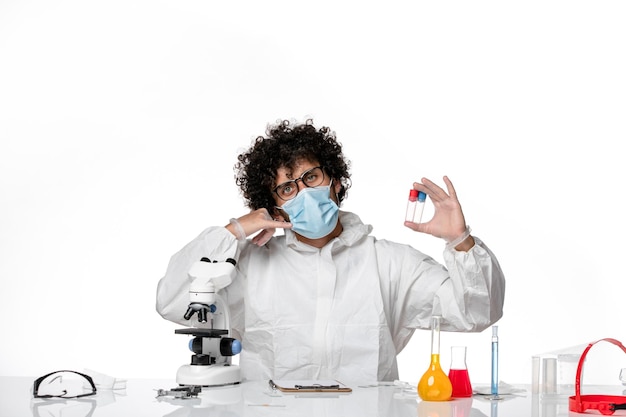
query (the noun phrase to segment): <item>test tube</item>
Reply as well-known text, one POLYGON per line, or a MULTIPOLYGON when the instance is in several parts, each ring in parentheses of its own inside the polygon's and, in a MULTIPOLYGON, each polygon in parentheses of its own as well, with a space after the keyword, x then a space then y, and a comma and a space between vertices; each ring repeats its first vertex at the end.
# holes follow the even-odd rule
POLYGON ((499 341, 498 334, 498 326, 492 326, 492 342, 491 361, 492 359, 491 368, 491 393, 493 397, 498 397, 498 345, 499 341))
POLYGON ((557 385, 556 381, 557 377, 557 358, 543 358, 543 392, 547 394, 556 394, 557 390, 557 385))
POLYGON ((409 195, 406 212, 405 220, 410 222, 421 223, 425 200, 426 200, 426 193, 413 189, 411 189, 409 195))
POLYGON ((532 356, 532 394, 537 394, 539 393, 540 381, 540 371, 541 367, 540 362, 540 357, 538 356, 532 356))

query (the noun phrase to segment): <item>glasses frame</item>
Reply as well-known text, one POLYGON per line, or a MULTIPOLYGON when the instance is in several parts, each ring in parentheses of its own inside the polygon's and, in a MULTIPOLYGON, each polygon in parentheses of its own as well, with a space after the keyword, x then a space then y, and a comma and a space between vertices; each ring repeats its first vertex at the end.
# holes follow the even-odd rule
POLYGON ((297 196, 301 189, 298 184, 298 181, 301 181, 304 186, 308 188, 314 188, 320 186, 324 181, 326 177, 326 174, 322 166, 317 166, 309 169, 304 172, 301 176, 297 178, 292 180, 286 181, 276 186, 272 191, 274 193, 283 201, 287 201, 291 200, 297 196), (315 169, 320 169, 322 173, 322 179, 319 185, 311 186, 307 185, 303 178, 315 169), (292 197, 285 199, 278 193, 278 189, 290 183, 293 183, 297 189, 297 191, 292 197))
POLYGON ((51 372, 38 378, 34 381, 33 390, 33 394, 34 398, 64 398, 66 399, 77 398, 94 395, 96 394, 97 390, 93 380, 90 376, 80 372, 69 370, 59 370, 57 371, 51 372), (71 396, 66 396, 67 392, 64 390, 65 394, 59 395, 39 395, 38 392, 39 387, 44 380, 50 376, 59 373, 64 373, 62 372, 72 373, 80 376, 87 380, 92 388, 92 392, 71 396))

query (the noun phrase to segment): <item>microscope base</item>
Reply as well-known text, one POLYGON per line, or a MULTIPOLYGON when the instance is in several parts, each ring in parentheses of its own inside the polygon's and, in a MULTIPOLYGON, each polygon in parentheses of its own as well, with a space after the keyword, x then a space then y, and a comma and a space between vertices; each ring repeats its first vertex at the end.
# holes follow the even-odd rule
POLYGON ((220 386, 238 384, 241 382, 241 374, 239 366, 235 365, 184 365, 179 368, 176 377, 176 382, 180 385, 194 385, 206 387, 220 386))

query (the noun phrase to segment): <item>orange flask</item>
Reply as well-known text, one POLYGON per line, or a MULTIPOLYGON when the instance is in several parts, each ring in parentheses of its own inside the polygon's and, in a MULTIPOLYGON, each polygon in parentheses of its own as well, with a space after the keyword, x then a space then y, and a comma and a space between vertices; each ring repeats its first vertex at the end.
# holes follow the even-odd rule
POLYGON ((440 347, 439 339, 440 335, 440 316, 433 316, 432 321, 431 355, 431 359, 429 367, 420 379, 417 389, 419 397, 425 401, 447 401, 451 399, 452 391, 452 385, 450 380, 446 374, 441 368, 439 351, 440 347))

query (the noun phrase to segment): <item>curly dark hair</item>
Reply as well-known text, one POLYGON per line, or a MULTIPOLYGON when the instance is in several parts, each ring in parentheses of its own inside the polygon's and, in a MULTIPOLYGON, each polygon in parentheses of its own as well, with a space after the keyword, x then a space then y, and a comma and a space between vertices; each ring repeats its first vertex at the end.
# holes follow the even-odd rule
POLYGON ((245 205, 253 210, 265 208, 272 213, 276 204, 272 191, 276 186, 276 176, 279 168, 294 169, 299 160, 305 160, 319 163, 327 174, 335 181, 340 181, 342 185, 341 189, 337 196, 340 205, 351 185, 349 169, 350 162, 343 156, 341 144, 337 142, 335 133, 327 127, 315 128, 311 119, 303 123, 292 125, 288 120, 280 120, 274 125, 268 125, 265 136, 257 137, 249 149, 238 156, 238 161, 235 165, 235 179, 245 200, 245 205))

